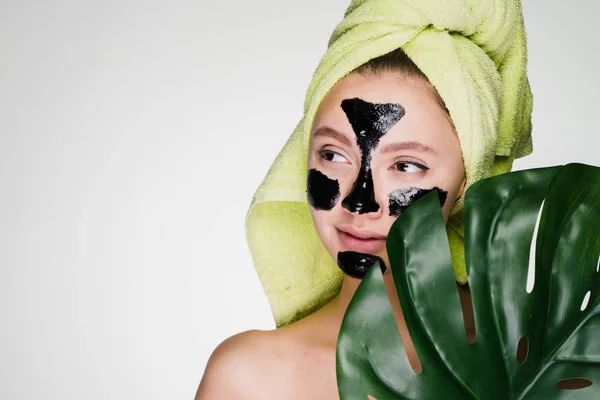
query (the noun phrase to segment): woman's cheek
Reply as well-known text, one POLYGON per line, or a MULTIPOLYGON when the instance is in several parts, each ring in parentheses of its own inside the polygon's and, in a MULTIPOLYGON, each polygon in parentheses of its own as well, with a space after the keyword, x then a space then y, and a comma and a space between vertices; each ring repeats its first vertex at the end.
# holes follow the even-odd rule
POLYGON ((448 196, 448 192, 438 187, 434 187, 430 189, 426 189, 417 187, 410 187, 408 188, 398 189, 391 192, 388 196, 388 207, 390 216, 398 217, 413 203, 417 200, 434 191, 438 193, 441 207, 444 207, 448 196))
POLYGON ((338 202, 340 195, 340 187, 337 179, 332 179, 317 169, 311 169, 308 171, 307 184, 307 200, 312 207, 317 210, 331 210, 338 202))

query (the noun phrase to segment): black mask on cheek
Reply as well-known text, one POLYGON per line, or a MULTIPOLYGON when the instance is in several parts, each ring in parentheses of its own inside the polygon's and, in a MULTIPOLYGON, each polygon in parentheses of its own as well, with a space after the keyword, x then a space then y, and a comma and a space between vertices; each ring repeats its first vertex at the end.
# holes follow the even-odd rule
POLYGON ((342 100, 341 106, 347 117, 357 138, 357 143, 361 152, 361 164, 357 179, 350 194, 342 202, 342 206, 350 211, 361 214, 378 211, 380 207, 375 200, 374 189, 371 167, 371 153, 378 145, 381 137, 387 133, 406 113, 401 104, 379 104, 366 102, 358 98, 342 100))
POLYGON ((350 251, 338 252, 337 262, 339 267, 345 274, 358 279, 363 279, 370 268, 376 261, 379 261, 382 273, 386 271, 386 266, 383 260, 379 257, 374 255, 361 253, 350 251))
POLYGON ((445 204, 448 192, 436 187, 429 189, 423 189, 412 187, 407 189, 399 189, 389 194, 389 215, 397 217, 403 213, 413 202, 433 191, 437 190, 441 206, 445 204))
POLYGON ((307 186, 307 195, 309 204, 315 209, 320 210, 331 210, 336 204, 340 196, 339 185, 338 181, 331 179, 316 169, 312 169, 308 171, 307 186))

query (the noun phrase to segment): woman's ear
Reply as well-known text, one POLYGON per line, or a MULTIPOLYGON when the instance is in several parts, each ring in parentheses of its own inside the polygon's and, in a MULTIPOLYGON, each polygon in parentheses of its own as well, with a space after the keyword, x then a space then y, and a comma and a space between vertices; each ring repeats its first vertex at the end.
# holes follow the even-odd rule
POLYGON ((456 199, 454 203, 456 203, 463 197, 466 186, 467 181, 466 177, 466 173, 465 175, 460 188, 456 199))

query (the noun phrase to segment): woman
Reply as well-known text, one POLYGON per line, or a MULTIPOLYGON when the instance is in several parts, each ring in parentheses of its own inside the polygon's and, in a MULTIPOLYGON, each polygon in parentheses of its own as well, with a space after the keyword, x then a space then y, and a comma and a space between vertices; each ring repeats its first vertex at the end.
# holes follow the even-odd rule
MULTIPOLYGON (((458 1, 447 1, 448 10, 439 10, 439 1, 353 1, 337 29, 308 89, 304 117, 273 165, 255 197, 247 218, 247 235, 251 252, 279 328, 273 331, 249 331, 225 340, 212 354, 197 393, 196 399, 338 399, 335 371, 336 340, 344 313, 363 276, 375 260, 383 266, 386 285, 409 361, 417 374, 422 369, 406 328, 390 274, 384 240, 393 222, 415 199, 437 190, 448 230, 458 283, 466 283, 462 251, 461 198, 467 187, 479 179, 510 170, 514 158, 531 153, 530 130, 531 96, 525 73, 526 56, 520 4, 513 1, 482 1, 467 6, 458 1)), ((466 335, 473 336, 467 297, 463 289, 466 335)))

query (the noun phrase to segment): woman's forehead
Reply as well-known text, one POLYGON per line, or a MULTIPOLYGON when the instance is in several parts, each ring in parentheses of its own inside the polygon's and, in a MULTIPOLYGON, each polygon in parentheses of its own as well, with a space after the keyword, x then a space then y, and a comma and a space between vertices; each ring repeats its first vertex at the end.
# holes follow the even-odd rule
MULTIPOLYGON (((424 99, 416 99, 404 96, 408 101, 393 103, 371 103, 375 104, 398 104, 402 106, 404 113, 379 140, 379 145, 388 148, 400 142, 407 141, 421 142, 431 148, 439 147, 449 140, 456 140, 452 126, 445 112, 431 95, 430 100, 424 99)), ((342 108, 341 103, 347 99, 339 96, 334 98, 335 102, 330 101, 324 105, 315 121, 314 129, 312 133, 313 141, 320 140, 334 139, 346 145, 350 142, 356 144, 357 134, 349 119, 350 118, 342 108)), ((368 100, 360 97, 353 97, 352 99, 368 100)))
POLYGON ((432 90, 432 86, 421 78, 415 77, 404 77, 402 74, 394 72, 386 72, 378 74, 366 74, 352 73, 341 79, 332 87, 324 98, 319 108, 326 107, 339 106, 342 99, 358 97, 368 102, 381 104, 390 103, 410 103, 417 102, 417 98, 423 96, 431 97, 435 104, 435 96, 432 90))
POLYGON ((401 119, 389 130, 389 134, 384 136, 396 136, 392 133, 406 130, 414 134, 423 131, 444 131, 451 127, 445 111, 439 104, 434 93, 428 83, 416 78, 403 78, 391 73, 386 73, 379 75, 368 74, 364 75, 354 73, 349 75, 338 82, 325 97, 319 107, 313 126, 313 133, 323 126, 328 126, 338 131, 348 134, 352 134, 352 128, 347 114, 342 107, 344 100, 357 98, 363 101, 374 104, 399 104, 405 111, 401 119))

